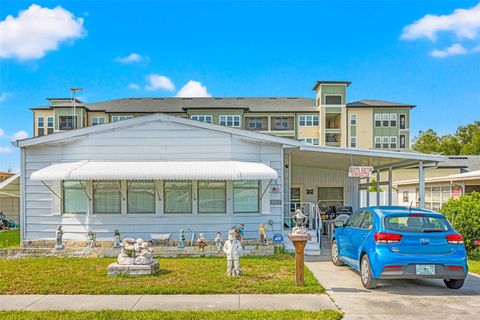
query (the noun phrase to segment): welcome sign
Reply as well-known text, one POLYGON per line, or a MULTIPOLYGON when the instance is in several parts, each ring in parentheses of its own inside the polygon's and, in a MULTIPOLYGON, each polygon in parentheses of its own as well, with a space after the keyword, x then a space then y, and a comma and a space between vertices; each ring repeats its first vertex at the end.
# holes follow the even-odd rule
POLYGON ((349 167, 348 176, 351 177, 355 177, 364 178, 372 176, 372 175, 374 168, 371 166, 351 166, 349 167))

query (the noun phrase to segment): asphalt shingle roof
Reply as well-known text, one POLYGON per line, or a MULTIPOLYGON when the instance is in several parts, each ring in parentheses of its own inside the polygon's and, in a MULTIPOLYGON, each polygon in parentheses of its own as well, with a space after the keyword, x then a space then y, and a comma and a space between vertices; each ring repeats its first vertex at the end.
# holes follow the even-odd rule
POLYGON ((364 99, 362 100, 356 101, 348 103, 347 102, 347 107, 407 107, 414 108, 415 106, 416 105, 386 101, 378 100, 364 99))

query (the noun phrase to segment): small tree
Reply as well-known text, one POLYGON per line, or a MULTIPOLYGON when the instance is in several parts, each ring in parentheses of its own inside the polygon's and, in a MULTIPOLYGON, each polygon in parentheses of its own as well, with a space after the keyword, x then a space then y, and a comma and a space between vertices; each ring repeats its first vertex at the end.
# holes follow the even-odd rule
POLYGON ((456 231, 462 234, 465 239, 465 245, 468 251, 472 252, 474 248, 474 241, 480 239, 480 193, 474 191, 472 194, 463 196, 456 200, 451 199, 444 205, 440 211, 443 213, 452 224, 456 231))
MULTIPOLYGON (((377 190, 377 186, 376 181, 375 179, 371 179, 369 189, 370 192, 376 192, 377 190)), ((383 192, 383 191, 380 186, 379 191, 379 192, 383 192)))

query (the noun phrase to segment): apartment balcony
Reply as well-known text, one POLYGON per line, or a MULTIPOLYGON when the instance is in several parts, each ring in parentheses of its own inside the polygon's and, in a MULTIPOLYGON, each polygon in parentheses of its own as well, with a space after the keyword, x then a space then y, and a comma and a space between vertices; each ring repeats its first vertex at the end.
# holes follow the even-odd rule
POLYGON ((326 133, 325 136, 325 145, 327 146, 340 147, 341 145, 341 133, 326 133))

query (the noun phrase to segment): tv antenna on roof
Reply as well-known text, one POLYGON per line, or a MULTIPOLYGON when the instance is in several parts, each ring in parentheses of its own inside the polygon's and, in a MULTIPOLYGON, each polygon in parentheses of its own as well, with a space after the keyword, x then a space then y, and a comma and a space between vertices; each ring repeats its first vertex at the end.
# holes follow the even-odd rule
POLYGON ((76 129, 77 125, 76 116, 76 92, 84 89, 79 87, 78 87, 77 87, 70 88, 70 90, 72 95, 73 107, 73 116, 72 120, 73 124, 72 129, 76 129))

